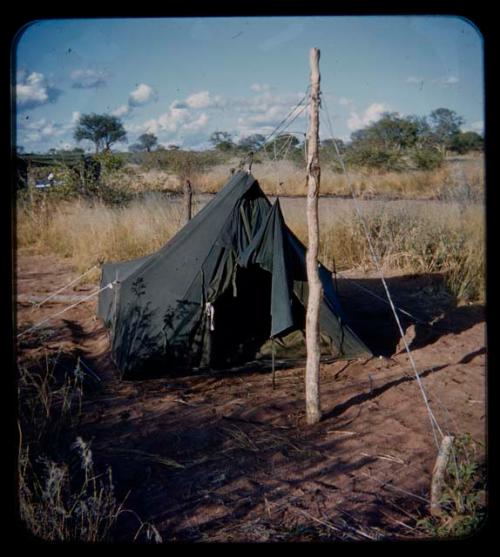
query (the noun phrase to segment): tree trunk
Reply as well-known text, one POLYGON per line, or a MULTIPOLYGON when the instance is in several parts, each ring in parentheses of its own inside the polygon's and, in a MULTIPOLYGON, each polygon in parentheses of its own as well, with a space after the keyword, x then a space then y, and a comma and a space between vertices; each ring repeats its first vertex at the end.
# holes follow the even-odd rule
POLYGON ((318 198, 320 182, 320 170, 318 149, 319 139, 319 101, 320 83, 319 62, 320 50, 313 47, 310 52, 311 82, 310 127, 308 137, 307 170, 307 184, 308 188, 307 199, 308 242, 306 258, 308 289, 309 290, 306 317, 306 337, 307 355, 305 384, 306 394, 306 412, 308 424, 316 424, 321 418, 319 383, 320 361, 319 324, 319 310, 322 294, 322 289, 318 271, 319 226, 318 211, 318 198))
POLYGON ((190 182, 191 181, 187 179, 184 186, 184 203, 185 225, 191 220, 192 216, 192 187, 190 182))

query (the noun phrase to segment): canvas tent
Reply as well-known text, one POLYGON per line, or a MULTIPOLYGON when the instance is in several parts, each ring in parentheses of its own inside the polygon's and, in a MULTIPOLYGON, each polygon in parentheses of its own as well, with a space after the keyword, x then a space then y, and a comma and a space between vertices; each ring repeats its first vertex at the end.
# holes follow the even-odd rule
MULTIPOLYGON (((172 371, 224 367, 268 355, 272 347, 281 356, 304 356, 305 309, 307 302, 307 283, 304 247, 285 224, 278 199, 272 206, 253 176, 241 170, 234 174, 220 192, 162 248, 153 254, 132 261, 104 264, 102 268, 101 287, 115 283, 99 294, 98 315, 109 329, 114 361, 125 376, 138 377, 146 373, 167 374, 172 371)), ((348 326, 336 296, 330 272, 320 264, 319 271, 323 289, 320 317, 322 354, 344 358, 353 358, 371 355, 370 351, 348 326)))

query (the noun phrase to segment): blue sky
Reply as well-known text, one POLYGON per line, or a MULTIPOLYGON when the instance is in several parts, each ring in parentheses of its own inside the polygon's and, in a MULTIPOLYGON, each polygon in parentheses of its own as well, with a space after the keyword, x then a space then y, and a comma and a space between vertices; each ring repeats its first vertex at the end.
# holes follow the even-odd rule
MULTIPOLYGON (((336 136, 347 140, 352 132, 376 120, 385 111, 424 115, 439 107, 451 108, 465 119, 464 130, 484 131, 483 55, 481 35, 470 22, 457 17, 435 16, 386 16, 322 17, 103 19, 44 20, 32 23, 20 33, 14 52, 16 64, 17 143, 27 151, 46 151, 51 148, 69 148, 74 147, 73 130, 79 115, 93 112, 119 115, 127 131, 129 146, 144 132, 154 133, 163 145, 175 144, 190 148, 205 148, 212 131, 228 131, 237 139, 253 133, 268 134, 303 96, 309 81, 309 51, 312 46, 320 49, 321 88, 336 136)), ((289 130, 298 132, 306 129, 307 119, 303 111, 289 130)), ((324 121, 320 121, 321 138, 331 136, 324 121)), ((80 146, 90 150, 92 146, 83 141, 80 146)), ((116 149, 126 149, 128 144, 117 144, 116 149)))

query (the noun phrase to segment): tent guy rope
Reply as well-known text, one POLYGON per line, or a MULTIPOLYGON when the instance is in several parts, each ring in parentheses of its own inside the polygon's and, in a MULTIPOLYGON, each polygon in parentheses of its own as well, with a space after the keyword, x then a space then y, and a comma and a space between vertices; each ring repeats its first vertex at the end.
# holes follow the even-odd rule
POLYGON ((84 277, 91 273, 95 269, 99 267, 98 265, 94 265, 89 269, 79 276, 56 291, 35 305, 37 309, 43 305, 43 304, 52 299, 60 293, 81 280, 84 277))
POLYGON ((424 401, 431 425, 434 438, 437 448, 441 447, 438 438, 437 433, 444 439, 444 434, 430 406, 429 400, 419 374, 412 354, 407 341, 395 306, 391 295, 377 254, 369 231, 368 226, 359 206, 350 177, 334 136, 333 128, 324 97, 320 107, 324 108, 327 119, 328 126, 335 149, 337 157, 350 189, 356 212, 364 231, 371 256, 381 280, 390 306, 399 330, 400 335, 406 351, 424 401))
POLYGON ((68 306, 62 310, 55 313, 46 318, 25 330, 18 334, 17 334, 16 338, 19 338, 27 333, 37 329, 43 324, 63 314, 67 311, 88 300, 98 295, 103 291, 109 288, 112 288, 116 281, 114 281, 84 297, 77 302, 68 306))

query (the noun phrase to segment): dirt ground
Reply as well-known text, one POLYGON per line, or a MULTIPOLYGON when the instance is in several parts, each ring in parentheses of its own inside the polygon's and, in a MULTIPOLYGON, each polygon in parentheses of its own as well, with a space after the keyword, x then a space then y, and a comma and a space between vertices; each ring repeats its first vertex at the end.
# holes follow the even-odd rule
MULTIPOLYGON (((322 365, 321 378, 322 421, 314 426, 306 426, 303 384, 304 362, 291 366, 279 361, 273 390, 269 365, 260 363, 220 373, 139 381, 121 381, 110 357, 107 332, 95 316, 95 299, 84 303, 45 324, 34 338, 27 334, 20 340, 18 358, 26 366, 58 350, 68 359, 79 357, 101 379, 100 386, 85 395, 78 435, 90 441, 96 465, 112 467, 117 497, 130 493, 125 504, 144 520, 154 523, 165 541, 295 541, 348 539, 414 538, 413 519, 426 509, 437 450, 425 404, 387 304, 368 293, 367 289, 383 297, 380 281, 347 274, 338 280, 338 292, 353 328, 377 356, 367 361, 339 361, 322 365)), ((478 305, 457 306, 444 293, 439 276, 390 276, 388 283, 397 305, 419 320, 417 325, 404 313, 400 317, 433 411, 443 432, 470 433, 475 441, 485 444, 485 307, 478 305)), ((55 258, 19 255, 16 281, 18 295, 41 295, 53 292, 77 275, 68 264, 55 258)), ((17 323, 19 331, 64 308, 68 304, 48 303, 36 310, 28 301, 17 305, 17 323)), ((131 514, 123 519, 119 535, 126 539, 137 523, 131 514)), ((72 288, 64 294, 84 295, 96 289, 97 283, 72 288)))

